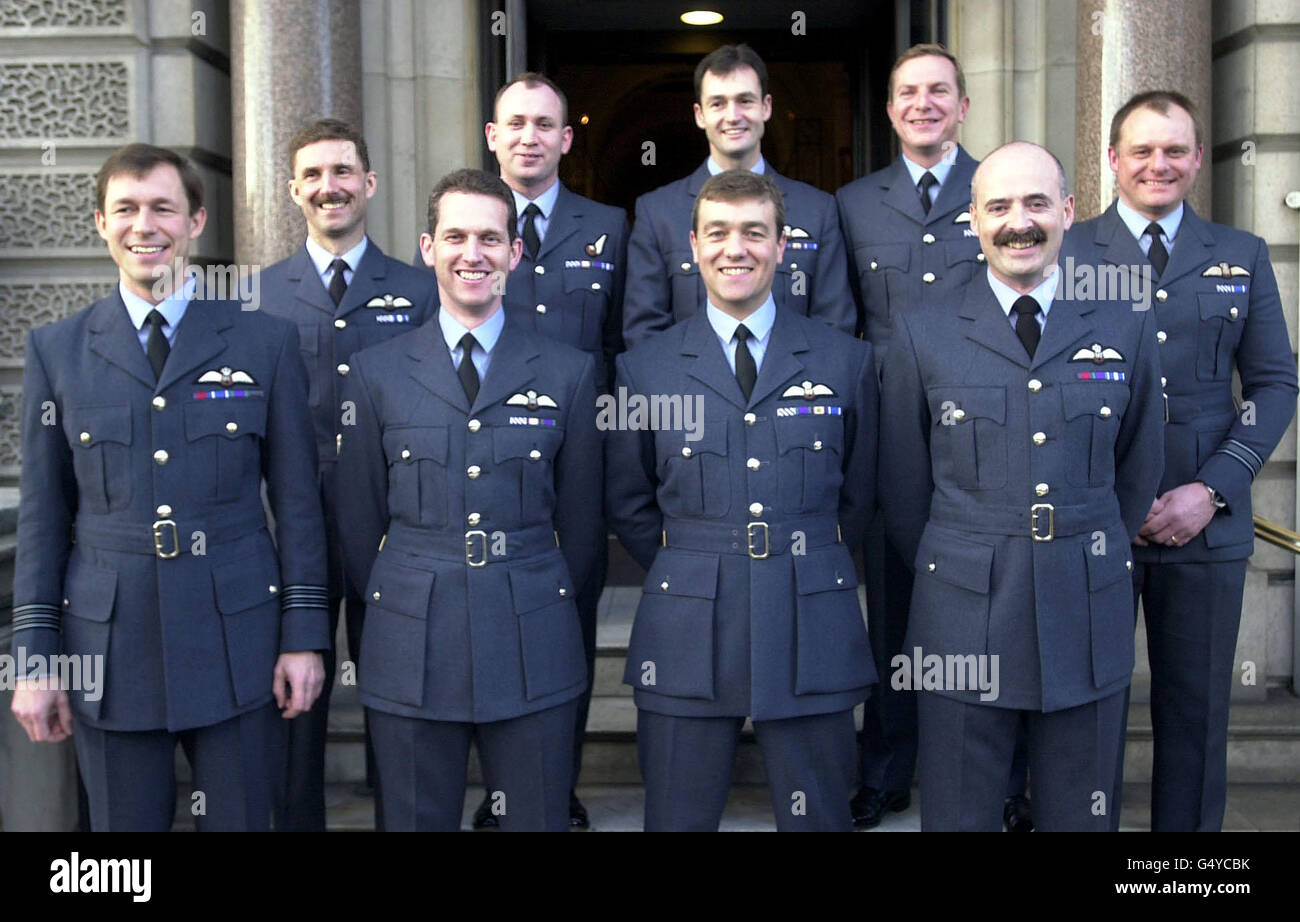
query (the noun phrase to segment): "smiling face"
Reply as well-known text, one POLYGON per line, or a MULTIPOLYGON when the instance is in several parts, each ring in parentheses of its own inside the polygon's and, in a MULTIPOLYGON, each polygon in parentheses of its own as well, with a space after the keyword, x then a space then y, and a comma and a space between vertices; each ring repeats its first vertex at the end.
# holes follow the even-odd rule
POLYGON ((359 243, 365 232, 365 218, 367 202, 375 193, 377 186, 376 173, 364 169, 353 142, 346 140, 321 140, 300 148, 294 156, 294 178, 288 183, 292 200, 300 207, 307 222, 309 236, 321 247, 336 255, 345 253, 359 243))
POLYGON ((738 168, 750 169, 756 164, 761 154, 760 144, 766 123, 771 117, 771 96, 762 94, 759 77, 751 67, 741 65, 724 76, 706 71, 701 82, 701 98, 694 107, 696 125, 705 131, 713 159, 725 169, 738 168))
POLYGON ((1110 167, 1115 174, 1121 197, 1125 204, 1152 220, 1157 220, 1175 210, 1186 196, 1201 167, 1202 149, 1196 142, 1194 122, 1189 114, 1179 106, 1170 104, 1167 115, 1146 107, 1135 108, 1125 119, 1120 130, 1118 144, 1108 150, 1110 167))
POLYGON ((95 210, 95 221, 98 233, 108 244, 111 256, 118 267, 121 280, 128 290, 154 304, 158 303, 176 287, 175 282, 183 280, 190 241, 199 238, 206 221, 206 211, 201 207, 191 215, 179 172, 171 165, 163 162, 139 178, 123 172, 109 178, 104 195, 104 211, 95 210), (155 284, 166 272, 174 283, 155 290, 155 284))
POLYGON ((570 150, 573 136, 572 128, 563 123, 563 105, 552 89, 544 85, 529 87, 521 82, 507 88, 498 101, 494 121, 487 124, 485 131, 489 149, 496 154, 501 170, 501 176, 511 188, 532 200, 548 189, 556 181, 561 157, 570 150))
POLYGON ((894 73, 892 94, 886 108, 892 124, 899 138, 903 153, 910 159, 925 167, 934 166, 946 153, 945 145, 955 144, 959 125, 965 120, 969 107, 969 98, 959 96, 956 69, 951 61, 939 55, 925 55, 904 61, 894 73))
POLYGON ((729 202, 702 199, 698 204, 697 229, 691 231, 690 240, 693 256, 700 269, 709 300, 716 307, 734 317, 742 319, 760 308, 770 294, 776 266, 781 261, 786 239, 776 224, 774 203, 765 199, 752 199, 729 202))
POLYGON ((505 280, 518 263, 522 253, 522 242, 518 237, 511 244, 507 231, 508 212, 505 203, 493 196, 461 192, 448 192, 439 199, 437 224, 432 235, 426 233, 421 236, 420 247, 425 264, 435 269, 442 307, 466 327, 471 329, 493 315, 501 303, 505 280))
POLYGON ((1038 146, 1022 143, 1005 146, 982 161, 972 184, 971 222, 978 235, 988 266, 999 280, 1021 293, 1028 293, 1040 284, 1055 266, 1064 234, 1073 222, 1074 204, 1072 195, 1062 196, 1060 171, 1052 157, 1038 146))

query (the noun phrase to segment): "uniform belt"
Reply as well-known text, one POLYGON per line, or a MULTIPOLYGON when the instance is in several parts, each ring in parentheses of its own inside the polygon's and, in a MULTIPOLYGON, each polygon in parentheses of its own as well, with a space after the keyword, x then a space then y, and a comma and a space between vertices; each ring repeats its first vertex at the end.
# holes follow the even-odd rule
POLYGON ((470 567, 481 567, 487 564, 531 557, 559 547, 558 535, 549 523, 510 531, 479 529, 457 532, 440 529, 425 529, 394 521, 380 545, 381 549, 390 541, 400 546, 402 551, 413 555, 462 560, 470 567))
POLYGON ((1060 537, 1092 533, 1112 525, 1121 518, 1117 504, 1060 506, 1048 503, 1037 503, 1020 506, 996 506, 975 504, 970 507, 958 507, 937 501, 932 503, 929 521, 938 526, 984 534, 1034 537, 1035 541, 1045 542, 1060 537))
POLYGON ((802 546, 810 548, 835 544, 842 540, 837 519, 827 516, 792 517, 775 523, 752 521, 743 524, 728 522, 704 522, 696 520, 664 519, 662 541, 664 547, 676 548, 714 553, 745 554, 755 559, 763 559, 774 554, 786 553, 797 541, 802 540, 802 546))
POLYGON ((248 536, 266 527, 265 511, 259 506, 254 509, 245 509, 219 514, 162 517, 149 524, 114 516, 80 517, 75 522, 75 542, 85 547, 152 555, 162 559, 170 559, 192 551, 192 538, 196 531, 202 534, 204 549, 248 536))
POLYGON ((1168 410, 1167 422, 1176 423, 1189 423, 1203 418, 1220 416, 1229 419, 1236 415, 1237 409, 1234 404, 1220 405, 1219 401, 1214 401, 1212 406, 1208 406, 1199 400, 1185 396, 1178 396, 1170 395, 1166 397, 1168 410))

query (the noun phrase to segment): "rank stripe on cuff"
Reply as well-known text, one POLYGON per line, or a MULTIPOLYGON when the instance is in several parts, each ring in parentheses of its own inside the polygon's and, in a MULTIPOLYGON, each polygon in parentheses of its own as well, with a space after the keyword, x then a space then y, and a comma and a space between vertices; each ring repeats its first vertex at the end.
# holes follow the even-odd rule
POLYGON ((284 586, 281 592, 281 607, 283 611, 294 608, 328 608, 329 598, 327 587, 319 585, 299 584, 284 586))
POLYGON ((15 607, 13 611, 12 628, 15 633, 20 630, 45 628, 60 631, 61 610, 59 606, 46 603, 29 603, 24 605, 15 607))
POLYGON ((1232 438, 1225 440, 1224 446, 1230 446, 1235 449, 1245 453, 1253 461, 1254 472, 1257 474, 1262 467, 1265 459, 1262 457, 1248 445, 1232 438))
POLYGON ((1253 466, 1250 461, 1229 447, 1221 447, 1216 450, 1215 454, 1223 454, 1236 460, 1244 466, 1250 472, 1252 479, 1257 475, 1258 469, 1253 466))

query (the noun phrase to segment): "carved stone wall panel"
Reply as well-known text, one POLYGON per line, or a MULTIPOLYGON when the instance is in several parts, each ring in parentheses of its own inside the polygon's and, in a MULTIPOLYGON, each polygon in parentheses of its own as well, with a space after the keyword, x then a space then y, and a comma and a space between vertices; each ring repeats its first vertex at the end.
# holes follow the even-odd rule
POLYGON ((95 175, 89 172, 61 172, 51 169, 38 172, 16 172, 0 174, 0 250, 27 252, 34 256, 47 255, 39 251, 50 249, 100 249, 102 245, 93 223, 95 175))
POLYGON ((116 285, 112 277, 101 281, 50 282, 43 280, 6 281, 0 284, 0 367, 21 367, 24 359, 24 345, 27 332, 68 316, 109 294, 116 285))
POLYGON ((5 0, 0 5, 0 30, 87 30, 110 29, 116 31, 127 25, 129 0, 5 0))
POLYGON ((0 477, 16 477, 20 470, 20 434, 19 425, 21 414, 21 387, 0 387, 0 477))
POLYGON ((90 61, 17 61, 0 64, 0 139, 107 139, 124 143, 129 137, 131 125, 131 69, 125 60, 94 60, 90 61))

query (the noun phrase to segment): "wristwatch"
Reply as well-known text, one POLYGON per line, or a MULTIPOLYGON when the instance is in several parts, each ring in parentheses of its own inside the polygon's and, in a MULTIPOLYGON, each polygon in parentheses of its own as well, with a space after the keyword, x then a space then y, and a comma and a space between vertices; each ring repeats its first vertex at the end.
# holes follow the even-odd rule
POLYGON ((1226 500, 1211 486, 1207 484, 1203 484, 1209 493, 1212 502, 1217 509, 1225 509, 1227 505, 1226 500))

